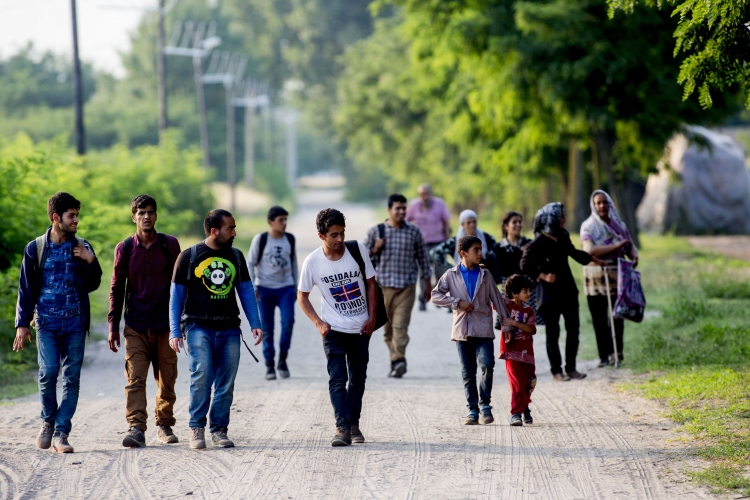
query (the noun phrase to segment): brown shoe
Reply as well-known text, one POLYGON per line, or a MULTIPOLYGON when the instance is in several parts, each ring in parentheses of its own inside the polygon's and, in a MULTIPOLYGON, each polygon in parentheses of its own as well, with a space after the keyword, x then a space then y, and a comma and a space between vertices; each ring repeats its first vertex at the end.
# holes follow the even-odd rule
POLYGON ((351 445, 352 443, 352 437, 350 429, 344 429, 339 427, 336 431, 336 434, 332 440, 331 445, 335 447, 351 445))
POLYGON ((179 441, 176 435, 174 435, 173 431, 170 426, 158 424, 157 427, 157 439, 159 443, 164 444, 169 444, 178 443, 179 441))
POLYGON ((359 425, 352 425, 351 430, 351 438, 353 443, 360 444, 365 442, 365 438, 362 433, 360 429, 359 425))
POLYGON ((53 447, 55 452, 60 453, 74 453, 74 448, 68 443, 68 434, 61 434, 61 435, 53 439, 53 447))
POLYGON ((559 382, 569 381, 571 378, 568 376, 561 373, 558 373, 553 375, 553 380, 559 382))
POLYGON ((43 421, 41 429, 37 437, 36 442, 37 447, 41 449, 49 449, 51 445, 53 436, 54 429, 54 425, 43 421))
POLYGON ((578 372, 579 371, 574 370, 572 371, 567 373, 569 379, 574 379, 579 380, 583 379, 587 377, 587 374, 578 372))

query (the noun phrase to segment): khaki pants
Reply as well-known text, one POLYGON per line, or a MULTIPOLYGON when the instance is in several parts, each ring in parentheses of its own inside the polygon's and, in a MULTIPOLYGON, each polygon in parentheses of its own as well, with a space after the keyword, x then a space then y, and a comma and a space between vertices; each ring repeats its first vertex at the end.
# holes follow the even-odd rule
POLYGON ((175 419, 172 412, 176 398, 174 387, 177 376, 177 355, 169 345, 169 331, 154 333, 149 330, 145 333, 139 333, 126 325, 124 329, 124 336, 126 356, 125 363, 125 372, 127 384, 125 388, 126 404, 126 418, 130 427, 137 427, 145 432, 147 428, 147 406, 146 385, 149 367, 153 365, 153 373, 157 386, 155 414, 156 425, 175 426, 175 419))
POLYGON ((392 362, 405 360, 405 353, 406 347, 409 341, 408 330, 412 311, 415 301, 416 283, 404 288, 398 288, 382 287, 385 303, 387 313, 390 320, 384 327, 384 340, 390 351, 390 359, 392 362))

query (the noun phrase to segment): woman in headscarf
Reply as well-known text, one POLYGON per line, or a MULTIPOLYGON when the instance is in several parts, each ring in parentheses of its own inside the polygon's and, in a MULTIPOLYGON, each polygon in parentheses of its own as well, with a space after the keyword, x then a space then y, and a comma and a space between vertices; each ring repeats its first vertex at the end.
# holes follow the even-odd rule
MULTIPOLYGON (((507 278, 515 274, 521 274, 520 266, 520 262, 523 252, 522 247, 531 242, 532 240, 522 234, 523 224, 523 218, 522 214, 516 211, 507 211, 502 218, 501 223, 503 238, 497 245, 497 264, 498 270, 501 275, 500 283, 504 284, 507 278)), ((536 298, 535 289, 532 289, 529 305, 536 311, 536 298)), ((503 327, 500 322, 500 317, 498 316, 495 323, 495 329, 499 330, 503 327)), ((543 325, 543 321, 541 317, 537 317, 537 325, 543 325)))
POLYGON ((467 235, 478 237, 482 242, 482 262, 492 274, 494 279, 499 282, 500 277, 496 269, 496 249, 497 245, 496 241, 489 233, 485 233, 477 227, 477 214, 472 210, 465 210, 460 213, 459 218, 460 227, 456 236, 449 239, 430 250, 430 257, 437 267, 444 269, 451 267, 447 260, 447 256, 452 256, 454 264, 460 262, 460 258, 458 254, 457 241, 462 237, 467 235))
POLYGON ((537 213, 534 220, 535 239, 525 247, 521 262, 521 271, 531 278, 539 281, 541 286, 537 285, 537 305, 539 314, 543 317, 546 327, 546 347, 554 381, 566 381, 572 379, 584 379, 586 375, 576 371, 576 360, 579 343, 579 332, 580 326, 578 296, 578 290, 568 263, 568 257, 571 257, 582 265, 586 265, 593 261, 601 266, 603 262, 583 251, 576 249, 571 242, 569 234, 564 228, 565 218, 563 203, 550 203, 541 208, 537 213), (564 318, 566 330, 565 363, 565 375, 562 369, 562 361, 559 345, 560 326, 559 322, 561 314, 564 318))
MULTIPOLYGON (((610 324, 609 307, 607 298, 608 294, 613 306, 617 296, 617 259, 627 256, 636 266, 638 262, 638 252, 632 243, 630 233, 620 217, 609 195, 601 190, 594 190, 590 199, 591 216, 582 223, 580 234, 582 248, 590 254, 603 260, 607 268, 609 285, 607 289, 603 267, 592 265, 584 266, 584 291, 586 295, 596 337, 600 359, 599 368, 615 362, 615 349, 613 345, 610 324)), ((624 319, 615 317, 614 322, 616 342, 616 352, 619 360, 623 360, 623 341, 624 319)))

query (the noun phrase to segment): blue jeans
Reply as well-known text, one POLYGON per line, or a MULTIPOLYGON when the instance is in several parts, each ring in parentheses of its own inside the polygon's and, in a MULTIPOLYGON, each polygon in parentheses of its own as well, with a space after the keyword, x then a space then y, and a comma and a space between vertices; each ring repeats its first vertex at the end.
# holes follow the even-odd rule
POLYGON ((335 416, 337 427, 348 429, 353 425, 359 425, 366 377, 367 365, 369 361, 369 343, 371 336, 338 332, 332 330, 323 339, 324 349, 327 359, 327 367, 329 375, 329 393, 335 416))
POLYGON ((54 436, 69 434, 71 430, 71 420, 76 410, 79 395, 80 375, 84 354, 86 333, 85 329, 86 318, 81 314, 65 318, 39 316, 36 320, 36 324, 39 372, 38 383, 41 402, 41 417, 43 421, 51 424, 55 427, 54 436), (62 399, 58 407, 57 396, 57 381, 61 366, 63 379, 62 399))
POLYGON ((466 341, 455 341, 461 366, 467 405, 470 411, 479 411, 479 405, 490 405, 495 361, 494 356, 494 339, 488 338, 468 337, 466 341), (479 383, 479 393, 478 395, 476 375, 478 366, 481 370, 481 375, 479 383))
POLYGON ((274 313, 277 305, 280 311, 281 327, 281 333, 279 343, 280 359, 286 359, 290 347, 294 322, 294 306, 296 299, 296 286, 291 286, 275 289, 258 286, 259 298, 259 311, 264 334, 262 343, 263 347, 263 355, 267 365, 273 365, 275 356, 274 341, 274 330, 275 322, 274 313))
POLYGON ((190 383, 189 428, 205 428, 210 405, 210 422, 209 429, 212 433, 228 427, 230 418, 230 409, 233 399, 233 392, 240 359, 240 328, 232 328, 225 330, 214 330, 194 323, 186 326, 187 344, 187 352, 189 356, 190 383), (213 387, 213 400, 210 399, 213 387))

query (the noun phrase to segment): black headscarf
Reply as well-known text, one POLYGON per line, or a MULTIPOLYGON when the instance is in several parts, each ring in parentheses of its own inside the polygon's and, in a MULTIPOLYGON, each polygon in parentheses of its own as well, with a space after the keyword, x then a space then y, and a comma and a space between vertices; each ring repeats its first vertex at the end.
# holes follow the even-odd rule
POLYGON ((542 233, 557 237, 568 232, 560 226, 564 215, 564 205, 559 202, 550 203, 539 209, 534 218, 534 232, 536 236, 542 233))

